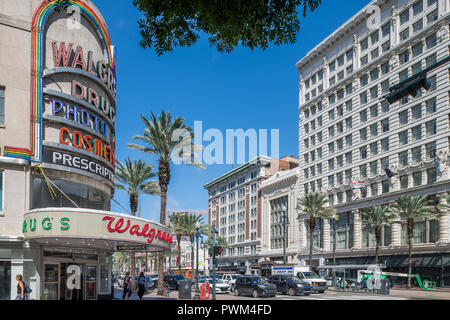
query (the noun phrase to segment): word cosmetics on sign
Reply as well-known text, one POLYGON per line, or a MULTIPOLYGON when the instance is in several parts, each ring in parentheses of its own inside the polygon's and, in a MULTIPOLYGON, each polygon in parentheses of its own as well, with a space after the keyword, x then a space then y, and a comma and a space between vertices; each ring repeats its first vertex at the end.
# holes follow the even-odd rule
POLYGON ((99 139, 95 139, 89 135, 84 135, 78 131, 73 131, 73 133, 67 128, 64 127, 60 129, 60 144, 71 145, 76 148, 80 149, 84 149, 85 151, 92 152, 98 156, 105 159, 111 163, 114 168, 115 166, 115 159, 114 150, 108 145, 104 143, 99 139))

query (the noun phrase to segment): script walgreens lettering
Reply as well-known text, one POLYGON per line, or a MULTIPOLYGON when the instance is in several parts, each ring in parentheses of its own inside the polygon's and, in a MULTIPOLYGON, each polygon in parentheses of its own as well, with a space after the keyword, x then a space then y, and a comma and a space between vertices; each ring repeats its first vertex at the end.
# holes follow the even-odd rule
POLYGON ((169 232, 164 232, 159 229, 150 228, 149 224, 145 224, 142 228, 136 224, 131 226, 131 222, 128 218, 125 223, 125 218, 119 218, 116 222, 116 218, 108 216, 103 217, 103 221, 108 221, 107 228, 108 232, 113 233, 115 232, 120 233, 125 233, 127 232, 131 235, 146 238, 148 243, 152 243, 155 237, 160 240, 168 243, 172 244, 173 240, 173 235, 169 232))

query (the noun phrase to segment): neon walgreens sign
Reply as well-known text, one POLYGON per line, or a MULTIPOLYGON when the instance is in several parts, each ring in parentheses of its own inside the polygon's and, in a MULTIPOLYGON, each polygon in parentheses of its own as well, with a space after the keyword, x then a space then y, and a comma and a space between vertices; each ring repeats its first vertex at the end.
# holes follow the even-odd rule
POLYGON ((131 222, 128 218, 126 224, 124 227, 125 219, 120 217, 115 223, 113 227, 113 224, 116 218, 110 216, 106 216, 101 220, 105 221, 109 221, 107 227, 108 232, 113 233, 115 232, 120 233, 124 233, 128 231, 130 235, 134 235, 140 237, 147 238, 147 243, 152 243, 155 237, 160 240, 168 243, 172 244, 173 240, 173 235, 169 232, 164 232, 159 229, 150 228, 149 224, 145 224, 142 228, 142 231, 140 231, 140 226, 136 224, 131 226, 131 222))

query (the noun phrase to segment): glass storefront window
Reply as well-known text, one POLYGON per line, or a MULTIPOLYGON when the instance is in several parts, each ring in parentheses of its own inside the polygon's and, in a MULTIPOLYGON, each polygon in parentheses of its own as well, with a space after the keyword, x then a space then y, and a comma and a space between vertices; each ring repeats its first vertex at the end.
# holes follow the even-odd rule
MULTIPOLYGON (((433 243, 438 241, 439 237, 439 221, 430 220, 432 221, 422 221, 414 223, 413 240, 413 244, 422 243, 433 243)), ((402 223, 402 244, 408 244, 408 240, 407 225, 406 223, 402 223)))
POLYGON ((338 232, 337 235, 337 248, 340 249, 346 249, 346 232, 338 232))
POLYGON ((431 220, 433 221, 429 221, 429 242, 434 243, 438 241, 439 239, 439 221, 437 220, 431 220))
POLYGON ((102 293, 109 292, 109 278, 108 265, 100 265, 100 292, 102 293))
POLYGON ((11 280, 11 262, 9 261, 0 261, 0 300, 10 300, 11 280))
POLYGON ((59 265, 57 264, 47 264, 45 265, 44 274, 44 283, 43 300, 58 300, 59 277, 59 265))
POLYGON ((85 299, 88 300, 96 300, 97 298, 96 282, 97 276, 97 267, 95 266, 86 266, 86 290, 85 299))
POLYGON ((383 245, 386 246, 390 245, 391 243, 391 227, 389 226, 384 226, 383 229, 384 229, 383 240, 383 245))
MULTIPOLYGON (((87 185, 65 180, 56 180, 51 180, 81 208, 109 211, 110 207, 109 198, 106 193, 87 185)), ((35 176, 33 176, 31 186, 31 209, 45 208, 50 207, 73 207, 74 205, 64 196, 60 192, 56 192, 56 198, 52 198, 49 191, 48 186, 43 178, 35 176)))

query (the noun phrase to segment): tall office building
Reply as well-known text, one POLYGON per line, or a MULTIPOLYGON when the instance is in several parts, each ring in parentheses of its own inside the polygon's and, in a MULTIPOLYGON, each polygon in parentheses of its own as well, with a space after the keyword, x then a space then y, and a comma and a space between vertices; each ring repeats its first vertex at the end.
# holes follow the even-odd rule
POLYGON ((290 170, 298 165, 296 158, 288 156, 279 160, 264 156, 259 156, 239 166, 206 184, 205 187, 208 191, 208 210, 209 224, 214 225, 219 232, 218 236, 226 238, 229 247, 224 250, 220 262, 219 270, 240 273, 258 273, 256 269, 251 267, 257 264, 261 249, 262 228, 261 203, 261 183, 280 170, 290 170))
MULTIPOLYGON (((400 196, 408 194, 428 195, 431 200, 450 191, 449 151, 450 121, 449 98, 449 0, 374 0, 319 44, 297 63, 300 80, 299 156, 300 160, 299 195, 320 191, 328 195, 329 205, 337 210, 338 220, 335 227, 327 220, 318 219, 314 233, 314 265, 332 263, 334 244, 336 248, 336 263, 345 264, 374 263, 375 241, 374 233, 361 221, 361 209, 372 206, 391 203, 400 196), (378 8, 373 15, 367 9, 378 8)), ((445 214, 437 221, 417 221, 414 230, 414 271, 431 277, 442 286, 450 286, 450 259, 449 216, 445 214)), ((389 270, 406 272, 408 265, 408 246, 406 222, 399 219, 393 225, 383 228, 379 262, 386 264, 389 270)), ((308 242, 308 216, 300 216, 300 249, 306 247, 308 242)), ((308 261, 307 252, 301 252, 298 259, 303 263, 308 261)))

